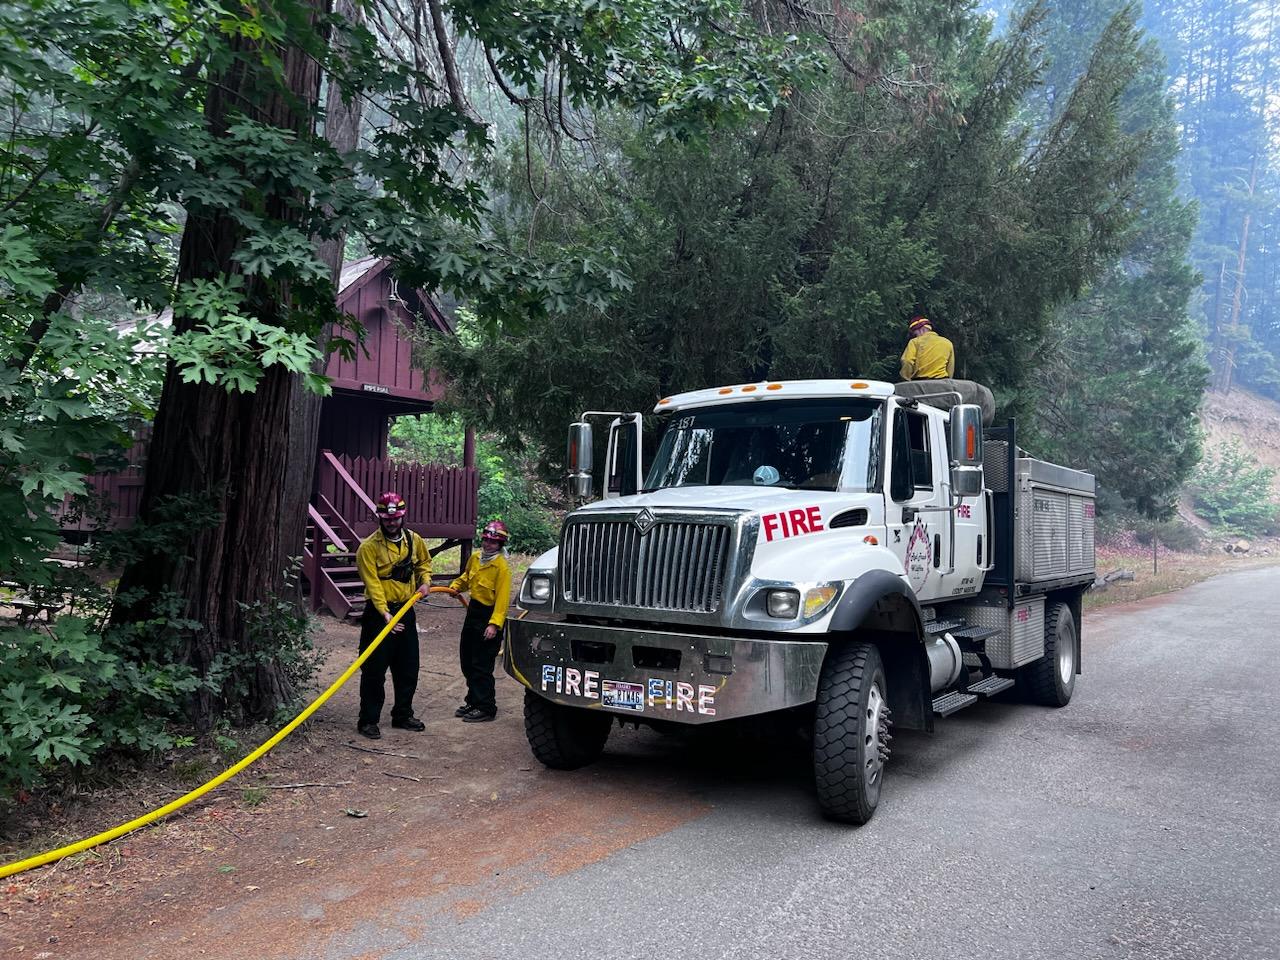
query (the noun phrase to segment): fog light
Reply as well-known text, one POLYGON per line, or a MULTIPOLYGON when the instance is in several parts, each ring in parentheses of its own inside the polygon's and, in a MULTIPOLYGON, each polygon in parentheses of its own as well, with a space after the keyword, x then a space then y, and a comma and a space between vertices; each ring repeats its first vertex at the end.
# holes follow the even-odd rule
POLYGON ((831 585, 811 587, 805 593, 803 605, 803 614, 806 619, 816 616, 830 604, 838 592, 836 587, 831 585))
POLYGON ((789 589, 767 591, 766 606, 768 614, 772 617, 780 619, 792 619, 796 617, 799 609, 800 597, 798 591, 789 589))
POLYGON ((532 599, 541 601, 545 601, 549 599, 551 594, 551 578, 546 576, 530 576, 529 581, 529 594, 532 599))

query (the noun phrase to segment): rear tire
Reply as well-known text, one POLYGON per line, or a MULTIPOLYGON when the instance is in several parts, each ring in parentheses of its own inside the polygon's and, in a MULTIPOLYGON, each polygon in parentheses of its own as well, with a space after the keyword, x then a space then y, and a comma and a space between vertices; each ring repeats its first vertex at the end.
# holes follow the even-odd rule
POLYGON ((577 769, 593 762, 600 756, 609 735, 613 720, 612 715, 599 711, 568 707, 549 701, 526 689, 524 703, 525 732, 534 756, 547 767, 563 770, 577 769))
POLYGON ((874 813, 880 797, 884 763, 888 755, 890 713, 885 695, 886 687, 884 670, 877 647, 866 643, 853 643, 830 651, 820 675, 814 722, 813 748, 814 768, 818 800, 824 815, 835 820, 859 825, 866 823, 874 813))
POLYGON ((1062 707, 1070 702, 1075 685, 1078 648, 1078 633, 1069 605, 1061 602, 1052 604, 1046 615, 1045 628, 1045 653, 1042 659, 1023 668, 1021 679, 1026 698, 1029 702, 1052 707, 1062 707))

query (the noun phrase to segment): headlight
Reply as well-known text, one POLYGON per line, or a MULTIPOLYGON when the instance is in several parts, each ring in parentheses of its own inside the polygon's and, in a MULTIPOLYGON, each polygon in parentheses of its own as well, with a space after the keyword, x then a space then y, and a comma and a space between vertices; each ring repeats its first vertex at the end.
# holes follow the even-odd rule
POLYGON ((774 589, 768 591, 766 597, 766 609, 770 616, 779 619, 794 619, 797 615, 799 610, 800 598, 798 591, 791 589, 774 589))
POLYGON ((837 587, 833 585, 823 585, 809 588, 805 594, 803 604, 803 614, 806 619, 816 616, 830 604, 838 592, 837 587))
POLYGON ((551 595, 551 577, 543 575, 530 575, 528 581, 530 598, 539 601, 545 601, 549 599, 551 595))

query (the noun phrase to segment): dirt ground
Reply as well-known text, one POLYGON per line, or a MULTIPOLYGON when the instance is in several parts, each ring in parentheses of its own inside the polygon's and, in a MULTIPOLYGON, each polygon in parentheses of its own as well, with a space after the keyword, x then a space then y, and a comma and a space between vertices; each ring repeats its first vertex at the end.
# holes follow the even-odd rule
POLYGON ((1105 590, 1090 591, 1085 598, 1085 610, 1142 599, 1178 590, 1222 573, 1259 566, 1280 564, 1280 539, 1266 538, 1251 542, 1251 551, 1247 554, 1225 553, 1222 548, 1224 542, 1206 542, 1200 551, 1175 552, 1161 547, 1154 557, 1150 546, 1132 545, 1111 546, 1099 544, 1096 550, 1096 566, 1099 578, 1118 569, 1133 572, 1133 579, 1114 582, 1105 590))
MULTIPOLYGON (((606 774, 584 771, 561 776, 533 760, 523 734, 521 688, 498 671, 499 717, 493 724, 465 724, 451 716, 465 692, 455 653, 462 609, 430 607, 418 613, 425 654, 415 705, 427 732, 393 731, 384 711, 383 740, 372 742, 356 736, 357 682, 348 683, 298 732, 245 772, 163 822, 84 854, 0 882, 0 958, 281 957, 315 953, 371 917, 392 918, 405 891, 432 904, 432 914, 402 925, 388 919, 380 932, 389 949, 412 941, 419 931, 474 914, 499 892, 509 895, 580 867, 702 814, 702 806, 674 800, 659 778, 628 784, 629 803, 620 808, 606 774)), ((224 759, 208 766, 177 758, 173 763, 125 773, 114 786, 61 799, 34 798, 16 808, 0 839, 0 861, 6 863, 107 829, 179 796, 229 765, 224 759)), ((326 618, 319 645, 329 653, 323 677, 336 678, 355 655, 358 628, 326 618)), ((244 752, 270 734, 244 741, 244 752)))

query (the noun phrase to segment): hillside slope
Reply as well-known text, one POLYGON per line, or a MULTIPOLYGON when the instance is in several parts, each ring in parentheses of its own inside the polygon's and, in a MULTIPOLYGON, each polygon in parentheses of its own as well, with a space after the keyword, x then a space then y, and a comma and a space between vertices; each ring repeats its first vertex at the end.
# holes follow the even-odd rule
POLYGON ((1206 395, 1201 416, 1202 423, 1206 431, 1206 452, 1234 439, 1260 463, 1277 470, 1272 485, 1273 497, 1280 500, 1280 404, 1245 389, 1234 387, 1228 395, 1223 395, 1211 392, 1206 395))

